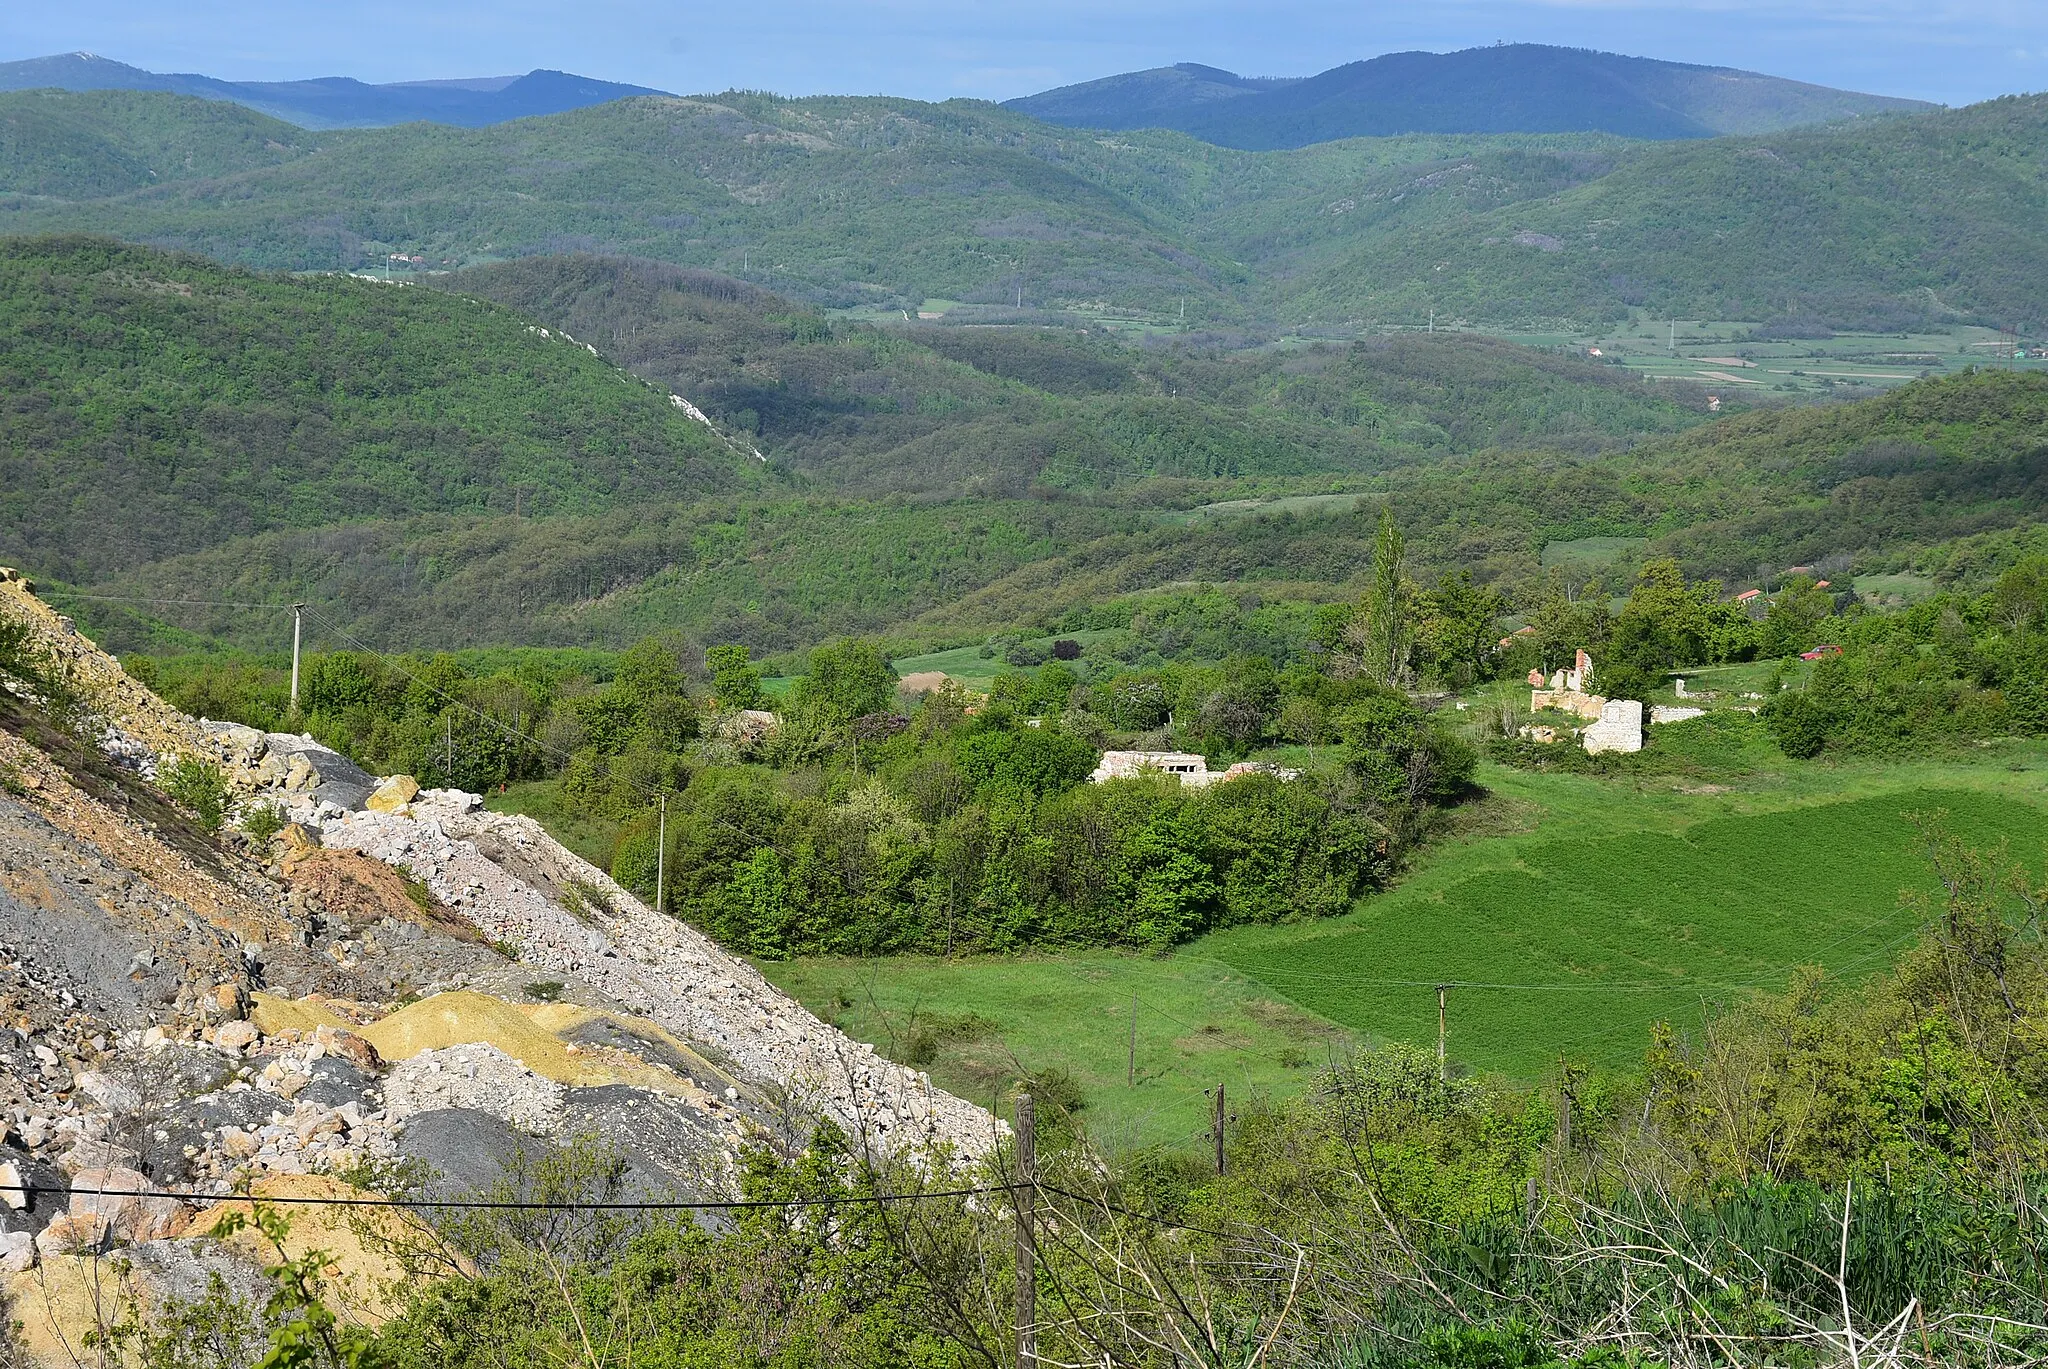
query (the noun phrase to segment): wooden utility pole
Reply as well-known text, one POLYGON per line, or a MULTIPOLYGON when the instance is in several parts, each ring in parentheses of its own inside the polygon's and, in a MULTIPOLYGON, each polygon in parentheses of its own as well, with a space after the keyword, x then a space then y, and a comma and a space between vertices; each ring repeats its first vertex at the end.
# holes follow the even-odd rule
POLYGON ((1015 1108, 1015 1134, 1018 1177, 1013 1191, 1016 1204, 1016 1250, 1015 1325, 1016 1363, 1019 1369, 1030 1369, 1037 1364, 1035 1337, 1036 1284, 1035 1279, 1035 1109, 1033 1096, 1026 1093, 1017 1096, 1015 1108))
POLYGON ((1440 983, 1436 987, 1439 1010, 1439 1028, 1437 1050, 1440 1082, 1447 1082, 1447 994, 1449 985, 1440 983))
POLYGON ((1132 999, 1127 1056, 1127 1087, 1135 1087, 1135 1050, 1137 1035, 1139 998, 1134 994, 1132 999))
POLYGON ((1219 1081, 1215 1096, 1215 1112, 1213 1128, 1216 1173, 1220 1177, 1224 1175, 1226 1164, 1225 1139, 1225 1086, 1219 1081))

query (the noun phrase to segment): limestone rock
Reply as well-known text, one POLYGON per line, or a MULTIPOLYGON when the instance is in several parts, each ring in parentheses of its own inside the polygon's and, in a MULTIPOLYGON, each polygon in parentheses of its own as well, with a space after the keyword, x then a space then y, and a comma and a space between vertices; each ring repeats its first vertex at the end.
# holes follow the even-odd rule
POLYGON ((223 1016, 231 1020, 237 1020, 247 1017, 249 1001, 246 989, 240 983, 223 983, 214 988, 212 996, 217 1009, 223 1016))
POLYGON ((327 1025, 319 1025, 314 1031, 314 1043, 324 1054, 341 1058, 367 1072, 374 1072, 380 1068, 382 1061, 375 1047, 371 1042, 355 1033, 327 1025))
POLYGON ((1652 708, 1650 720, 1652 724, 1664 724, 1684 721, 1703 716, 1706 710, 1698 707, 1657 705, 1652 708))
POLYGON ((302 858, 319 849, 321 843, 317 831, 299 822, 293 822, 284 827, 277 836, 283 846, 285 859, 289 861, 302 858))
POLYGON ((25 1272, 35 1266, 37 1255, 35 1239, 28 1232, 16 1232, 0 1233, 0 1274, 13 1274, 25 1272))
POLYGON ((222 1024, 214 1033, 214 1044, 218 1049, 233 1054, 238 1054, 256 1044, 260 1038, 260 1032, 254 1024, 244 1019, 237 1019, 222 1024))
POLYGON ((140 1157, 135 1151, 103 1141, 82 1138, 58 1161, 59 1167, 69 1174, 75 1176, 88 1170, 132 1167, 139 1163, 140 1157))
POLYGON ((0 1203, 15 1211, 26 1210, 29 1205, 29 1196, 26 1190, 27 1184, 18 1165, 12 1161, 0 1163, 0 1203))
POLYGON ((105 1108, 114 1113, 133 1113, 142 1106, 141 1093, 131 1084, 99 1071, 88 1071, 77 1075, 76 1086, 105 1108))
POLYGON ((1584 749, 1589 755, 1616 752, 1630 753, 1640 751, 1643 744, 1643 704, 1636 699, 1610 700, 1602 705, 1597 720, 1585 729, 1582 735, 1584 749))
POLYGON ((152 1186, 146 1176, 133 1168, 82 1169, 74 1176, 69 1215, 72 1219, 100 1218, 114 1236, 132 1243, 141 1243, 167 1236, 179 1217, 181 1205, 176 1198, 135 1196, 152 1186))
POLYGON ((104 1243, 111 1229, 109 1221, 102 1215, 91 1213, 72 1214, 64 1213, 56 1216, 33 1240, 40 1257, 47 1258, 79 1251, 96 1249, 104 1243))
POLYGON ((419 785, 413 777, 402 773, 385 778, 366 800, 365 805, 369 810, 382 813, 392 813, 408 804, 419 792, 419 785))

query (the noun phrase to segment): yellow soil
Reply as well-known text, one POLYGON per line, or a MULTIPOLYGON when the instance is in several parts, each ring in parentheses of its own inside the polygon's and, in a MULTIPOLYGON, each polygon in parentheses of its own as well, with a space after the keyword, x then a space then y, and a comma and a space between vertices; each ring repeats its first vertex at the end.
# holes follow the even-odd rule
POLYGON ((349 1030, 369 1041, 385 1061, 407 1060, 425 1051, 472 1043, 490 1044, 544 1077, 573 1088, 625 1084, 682 1097, 703 1096, 676 1073, 617 1048, 570 1043, 565 1036, 592 1021, 605 1020, 636 1036, 658 1039, 698 1069, 692 1072, 701 1083, 722 1079, 722 1074, 656 1024, 570 1004, 517 1004, 482 993, 459 990, 420 1000, 366 1027, 348 1022, 315 1001, 287 999, 256 993, 251 1018, 266 1034, 291 1029, 308 1034, 323 1025, 349 1030))
POLYGON ((148 1292, 122 1273, 111 1260, 86 1256, 57 1256, 43 1260, 36 1268, 12 1276, 7 1283, 7 1315, 14 1324, 14 1341, 25 1363, 44 1369, 73 1369, 75 1365, 95 1363, 94 1352, 84 1345, 88 1334, 118 1325, 139 1306, 148 1306, 148 1292))
POLYGON ((258 991, 253 994, 250 1019, 265 1035, 273 1035, 293 1029, 309 1037, 318 1027, 325 1026, 361 1033, 361 1028, 337 1015, 315 1000, 294 1000, 258 991))
MULTIPOLYGON (((333 1206, 293 1203, 276 1207, 290 1225, 283 1244, 288 1255, 296 1258, 316 1249, 324 1253, 325 1302, 343 1320, 373 1326, 389 1318, 402 1300, 403 1287, 410 1276, 403 1253, 441 1249, 423 1220, 405 1209, 333 1206)), ((372 1196, 324 1175, 267 1175, 251 1188, 255 1198, 355 1198, 372 1196)), ((254 1265, 276 1264, 276 1249, 252 1225, 230 1237, 226 1245, 254 1265)), ((231 1199, 200 1212, 188 1226, 186 1239, 207 1238, 221 1219, 231 1212, 252 1213, 251 1202, 231 1199)))

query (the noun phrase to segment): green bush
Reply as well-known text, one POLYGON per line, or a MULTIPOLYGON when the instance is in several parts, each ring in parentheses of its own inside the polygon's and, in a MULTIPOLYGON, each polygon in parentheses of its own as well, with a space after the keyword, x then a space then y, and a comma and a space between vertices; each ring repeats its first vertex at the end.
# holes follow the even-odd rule
POLYGON ((230 789, 220 768, 205 760, 189 755, 180 757, 160 776, 159 785, 172 800, 190 812, 204 830, 210 833, 220 830, 230 796, 230 789))

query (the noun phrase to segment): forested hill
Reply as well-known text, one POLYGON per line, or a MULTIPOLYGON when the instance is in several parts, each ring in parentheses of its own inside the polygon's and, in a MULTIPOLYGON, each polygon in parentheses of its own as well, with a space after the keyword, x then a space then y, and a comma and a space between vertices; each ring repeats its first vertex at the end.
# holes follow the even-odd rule
POLYGON ((344 278, 280 279, 100 239, 0 240, 0 545, 46 574, 86 579, 271 528, 315 528, 375 517, 432 512, 593 512, 621 502, 691 497, 758 479, 718 437, 671 405, 667 393, 492 303, 344 278))
MULTIPOLYGON (((221 107, 179 96, 113 92, 75 96, 67 124, 88 174, 0 158, 0 232, 102 230, 264 268, 331 269, 384 262, 396 251, 436 267, 577 250, 644 256, 745 278, 815 304, 913 311, 936 299, 983 321, 1135 315, 1234 332, 1444 319, 1590 324, 1641 310, 1687 317, 1891 327, 1960 317, 2009 325, 2048 321, 2048 194, 2037 149, 2048 143, 2048 96, 1744 137, 1652 143, 1599 134, 1445 134, 1349 139, 1282 152, 1238 152, 1158 130, 1107 135, 1056 128, 994 105, 871 98, 646 97, 478 130, 431 126, 335 131, 260 152, 275 161, 141 184, 162 146, 199 137, 221 107)), ((0 95, 0 117, 46 115, 47 95, 0 95)))
POLYGON ((84 95, 58 90, 44 90, 0 101, 0 187, 26 196, 87 200, 189 179, 214 178, 245 170, 276 165, 312 151, 315 144, 306 131, 234 104, 172 101, 171 97, 130 92, 98 92, 84 95))
POLYGON ((1885 331, 1957 311, 2014 326, 2048 322, 2048 158, 2048 96, 2009 97, 1958 110, 1832 128, 1669 145, 1556 193, 1462 217, 1409 222, 1393 233, 1364 230, 1348 245, 1331 241, 1298 259, 1303 271, 1288 286, 1295 308, 1393 316, 1432 301, 1439 310, 1514 317, 1606 318, 1643 305, 1681 317, 1826 320, 1836 327, 1885 331))
POLYGON ((1931 108, 1925 102, 1842 91, 1750 72, 1537 44, 1505 44, 1447 53, 1401 52, 1346 64, 1300 80, 1257 81, 1193 64, 1120 75, 1007 101, 1007 107, 1062 125, 1108 129, 1171 128, 1223 145, 1251 149, 1290 148, 1340 138, 1422 132, 1568 132, 1598 130, 1632 137, 1662 139, 1763 132, 1845 118, 1931 108))
POLYGON ((1419 336, 1297 350, 1229 353, 1177 347, 1134 348, 1099 332, 1027 327, 877 327, 833 318, 728 277, 650 262, 575 255, 531 258, 438 278, 442 288, 486 296, 580 337, 601 338, 610 357, 689 396, 725 423, 754 435, 777 460, 841 491, 1017 495, 1034 486, 1085 491, 1156 478, 1203 480, 1371 471, 1499 445, 1593 451, 1692 426, 1707 419, 1706 397, 1691 385, 1653 386, 1617 368, 1474 336, 1419 336))
MULTIPOLYGON (((1190 582, 1232 582, 1245 595, 1331 597, 1355 594, 1370 562, 1381 504, 1397 513, 1418 583, 1464 569, 1523 603, 1542 592, 1546 549, 1587 539, 1630 539, 1636 555, 1678 555, 1690 571, 1734 580, 1796 564, 1898 569, 2042 520, 2048 508, 2048 376, 1983 372, 1923 382, 1857 405, 1745 415, 1619 452, 1487 451, 1407 464, 1306 497, 1261 498, 1241 484, 1182 485, 1158 491, 1177 505, 1042 498, 991 501, 719 500, 541 520, 439 518, 364 524, 335 532, 274 532, 119 576, 105 587, 129 595, 166 581, 194 588, 194 597, 271 601, 302 594, 386 644, 627 643, 658 625, 698 638, 782 651, 852 632, 896 632, 909 639, 956 642, 1026 622, 1051 623, 1070 606, 1190 582)), ((175 615, 187 628, 260 646, 272 640, 229 611, 192 610, 175 615)), ((149 639, 140 625, 103 624, 126 646, 149 639)), ((1292 488, 1330 489, 1324 478, 1292 488)))

